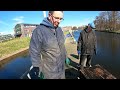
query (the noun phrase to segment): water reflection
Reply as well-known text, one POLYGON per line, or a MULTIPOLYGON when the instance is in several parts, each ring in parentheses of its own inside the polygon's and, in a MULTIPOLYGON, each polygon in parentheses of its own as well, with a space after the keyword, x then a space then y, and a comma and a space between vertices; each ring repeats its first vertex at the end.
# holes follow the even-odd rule
POLYGON ((119 62, 120 54, 119 56, 120 50, 120 39, 119 41, 120 37, 120 34, 107 33, 103 32, 96 32, 98 31, 95 32, 97 36, 97 57, 96 55, 93 59, 93 63, 96 64, 98 63, 104 67, 114 75, 118 78, 120 78, 120 60, 119 62))
POLYGON ((30 58, 28 54, 27 53, 23 55, 16 58, 11 61, 12 60, 7 60, 9 61, 4 64, 3 63, 0 69, 0 79, 20 79, 20 78, 25 71, 28 70, 31 65, 30 58))

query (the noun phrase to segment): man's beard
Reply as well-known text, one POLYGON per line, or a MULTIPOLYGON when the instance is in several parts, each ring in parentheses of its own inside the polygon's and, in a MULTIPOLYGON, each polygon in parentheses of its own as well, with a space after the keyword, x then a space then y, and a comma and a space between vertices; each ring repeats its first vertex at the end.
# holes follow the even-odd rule
POLYGON ((56 27, 60 26, 59 25, 59 22, 54 22, 56 27))
POLYGON ((58 24, 54 26, 56 28, 60 25, 58 24))

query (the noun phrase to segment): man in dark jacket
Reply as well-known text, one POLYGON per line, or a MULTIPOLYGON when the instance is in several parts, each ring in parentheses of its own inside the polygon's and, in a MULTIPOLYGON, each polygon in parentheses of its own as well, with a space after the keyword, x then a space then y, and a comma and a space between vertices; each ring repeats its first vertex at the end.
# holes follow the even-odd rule
POLYGON ((29 50, 30 50, 30 54, 33 67, 33 68, 34 69, 30 70, 38 76, 38 71, 43 74, 45 79, 64 79, 65 77, 65 60, 67 57, 66 48, 65 50, 64 42, 65 40, 64 35, 62 30, 59 26, 59 24, 63 19, 63 11, 49 11, 48 16, 49 17, 44 18, 44 19, 40 25, 34 30, 31 38, 29 50))
POLYGON ((80 61, 78 67, 78 69, 85 67, 91 67, 91 62, 93 54, 96 54, 96 37, 95 32, 91 29, 95 28, 93 23, 89 23, 91 24, 87 24, 89 25, 87 26, 86 27, 83 31, 80 32, 79 40, 78 38, 77 48, 78 46, 81 52, 80 61))

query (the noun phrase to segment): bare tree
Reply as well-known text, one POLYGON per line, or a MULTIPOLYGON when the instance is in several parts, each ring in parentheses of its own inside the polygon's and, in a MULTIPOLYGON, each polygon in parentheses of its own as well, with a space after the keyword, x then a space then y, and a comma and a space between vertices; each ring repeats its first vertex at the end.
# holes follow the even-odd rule
POLYGON ((100 30, 104 30, 113 31, 119 30, 120 26, 120 12, 118 11, 103 11, 105 12, 101 12, 98 17, 97 15, 96 18, 94 22, 95 22, 96 29, 100 30))

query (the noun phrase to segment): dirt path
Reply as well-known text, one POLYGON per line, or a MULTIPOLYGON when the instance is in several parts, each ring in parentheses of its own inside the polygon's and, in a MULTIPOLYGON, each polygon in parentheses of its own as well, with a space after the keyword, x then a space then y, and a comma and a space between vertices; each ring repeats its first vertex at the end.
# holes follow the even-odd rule
POLYGON ((67 51, 68 57, 71 61, 70 64, 71 65, 66 66, 65 75, 66 73, 66 79, 78 79, 79 73, 77 70, 77 65, 79 62, 78 56, 77 53, 77 44, 75 43, 73 38, 72 37, 68 37, 67 39, 66 37, 65 46, 67 51))
POLYGON ((68 57, 73 61, 77 63, 79 63, 77 52, 77 46, 76 41, 75 43, 72 37, 68 37, 65 42, 65 46, 67 51, 68 57))

